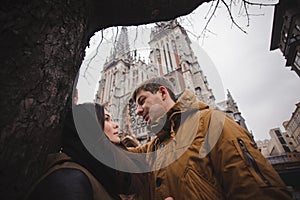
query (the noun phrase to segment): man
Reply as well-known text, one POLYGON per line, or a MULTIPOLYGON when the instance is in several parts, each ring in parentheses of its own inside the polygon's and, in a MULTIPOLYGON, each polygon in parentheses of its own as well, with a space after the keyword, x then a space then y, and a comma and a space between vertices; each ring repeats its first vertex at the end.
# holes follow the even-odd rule
POLYGON ((132 95, 132 99, 137 105, 137 114, 143 117, 154 132, 156 136, 153 140, 139 147, 129 149, 130 151, 138 153, 156 153, 148 160, 153 170, 150 174, 149 178, 150 192, 150 199, 164 199, 168 197, 172 197, 176 200, 194 199, 210 199, 214 200, 221 199, 291 199, 290 195, 279 176, 269 163, 261 154, 254 144, 249 133, 229 117, 219 111, 212 110, 204 103, 197 100, 196 96, 189 91, 185 91, 176 102, 171 84, 167 79, 159 77, 150 79, 146 81, 136 88, 132 95))

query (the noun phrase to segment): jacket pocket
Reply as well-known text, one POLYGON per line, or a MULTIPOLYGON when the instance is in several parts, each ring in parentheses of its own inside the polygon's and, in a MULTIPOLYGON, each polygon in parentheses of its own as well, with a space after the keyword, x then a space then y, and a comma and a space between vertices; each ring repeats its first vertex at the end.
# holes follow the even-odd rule
POLYGON ((194 199, 217 200, 222 199, 222 196, 220 191, 211 183, 192 168, 188 167, 185 171, 184 174, 185 187, 183 192, 184 192, 186 196, 190 199, 194 199))
POLYGON ((263 166, 258 163, 258 162, 248 149, 246 144, 245 143, 241 138, 237 138, 237 139, 234 143, 239 153, 245 162, 249 171, 261 187, 262 186, 271 186, 270 182, 269 181, 265 176, 262 170, 261 169, 263 166))

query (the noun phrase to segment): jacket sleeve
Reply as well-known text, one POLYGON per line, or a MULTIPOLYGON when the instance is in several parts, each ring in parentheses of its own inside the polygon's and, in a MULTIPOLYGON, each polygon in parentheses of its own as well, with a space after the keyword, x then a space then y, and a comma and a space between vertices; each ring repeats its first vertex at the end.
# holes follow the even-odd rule
POLYGON ((31 194, 27 200, 39 200, 37 199, 52 200, 54 199, 59 200, 80 200, 84 199, 89 200, 93 200, 93 191, 90 183, 88 177, 84 173, 79 170, 75 169, 64 169, 60 169, 53 172, 40 182, 35 189, 31 194))
POLYGON ((280 177, 272 166, 263 156, 256 146, 248 132, 229 117, 225 117, 222 132, 219 139, 210 154, 211 161, 217 178, 219 181, 223 190, 223 195, 228 199, 234 200, 235 199, 279 199, 283 200, 287 199, 291 199, 291 197, 280 177))
POLYGON ((147 153, 152 151, 149 149, 151 145, 152 141, 150 142, 148 142, 140 146, 134 147, 128 147, 127 150, 134 153, 147 153))
MULTIPOLYGON (((149 191, 149 184, 147 183, 148 179, 148 174, 146 173, 127 173, 129 174, 122 172, 119 173, 124 174, 130 175, 130 183, 129 181, 126 187, 127 189, 122 191, 122 194, 128 194, 130 195, 135 194, 134 199, 147 199, 147 198, 149 191)), ((136 147, 130 147, 124 148, 127 150, 133 153, 146 153, 148 148, 149 148, 149 143, 144 144, 144 145, 136 147)), ((139 163, 142 162, 146 162, 143 157, 140 157, 140 159, 134 160, 131 159, 127 160, 128 164, 131 165, 133 170, 136 166, 138 169, 140 164, 142 166, 146 164, 144 163, 139 163)))

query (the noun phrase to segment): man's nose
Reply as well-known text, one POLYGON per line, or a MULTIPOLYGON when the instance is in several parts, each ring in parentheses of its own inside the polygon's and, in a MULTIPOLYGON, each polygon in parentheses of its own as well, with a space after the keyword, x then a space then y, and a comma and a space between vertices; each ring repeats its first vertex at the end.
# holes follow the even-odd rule
POLYGON ((142 115, 143 111, 143 107, 140 105, 138 105, 136 111, 137 116, 138 115, 142 115))

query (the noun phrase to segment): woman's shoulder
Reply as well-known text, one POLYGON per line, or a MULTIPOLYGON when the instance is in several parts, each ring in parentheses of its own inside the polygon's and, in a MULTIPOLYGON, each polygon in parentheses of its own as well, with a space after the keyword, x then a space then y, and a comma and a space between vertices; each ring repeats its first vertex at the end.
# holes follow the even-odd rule
POLYGON ((88 200, 93 198, 93 192, 91 184, 87 175, 78 169, 65 168, 61 168, 56 170, 51 173, 40 182, 30 196, 30 200, 40 199, 42 198, 47 200, 54 199, 67 199, 65 200, 72 199, 88 199, 88 200))

